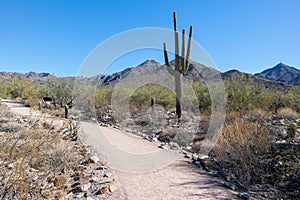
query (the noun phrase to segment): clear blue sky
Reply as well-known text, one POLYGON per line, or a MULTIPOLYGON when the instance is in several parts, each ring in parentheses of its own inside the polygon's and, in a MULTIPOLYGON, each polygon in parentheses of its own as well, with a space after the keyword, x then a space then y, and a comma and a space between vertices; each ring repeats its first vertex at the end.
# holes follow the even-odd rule
MULTIPOLYGON (((177 11, 179 28, 194 26, 194 39, 206 49, 215 62, 219 70, 224 71, 235 68, 245 72, 256 73, 273 66, 281 61, 286 64, 300 68, 300 0, 191 0, 187 1, 181 0, 122 0, 118 1, 114 0, 105 1, 95 0, 46 0, 0 0, 0 71, 9 71, 26 72, 31 71, 52 73, 59 76, 75 75, 84 60, 91 50, 103 41, 113 35, 129 29, 144 27, 152 27, 173 28, 172 19, 172 12, 177 11)), ((120 66, 119 70, 129 66, 134 66, 147 59, 155 59, 163 63, 163 54, 144 51, 144 53, 128 56, 118 62, 120 66)))

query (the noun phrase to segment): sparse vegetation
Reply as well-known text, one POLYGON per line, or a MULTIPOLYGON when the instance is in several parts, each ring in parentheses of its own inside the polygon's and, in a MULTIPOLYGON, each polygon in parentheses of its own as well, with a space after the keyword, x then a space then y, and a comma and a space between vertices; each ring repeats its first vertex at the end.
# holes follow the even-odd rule
MULTIPOLYGON (((1 162, 0 166, 1 170, 0 179, 1 185, 0 189, 1 199, 21 199, 29 197, 33 199, 60 198, 66 195, 71 186, 65 175, 67 171, 74 170, 81 160, 79 154, 75 151, 73 151, 73 147, 71 143, 63 141, 58 130, 53 128, 52 124, 39 123, 39 119, 33 119, 30 121, 26 121, 27 127, 22 126, 21 130, 11 134, 9 130, 6 132, 1 132, 0 149, 0 158, 1 162), (55 187, 49 186, 53 183, 55 187)), ((20 123, 24 123, 24 119, 20 118, 20 123)), ((5 113, 4 116, 9 116, 9 113, 5 113)), ((1 106, 1 110, 6 109, 1 106)))
POLYGON ((83 144, 79 135, 79 123, 72 120, 63 120, 63 125, 58 125, 53 121, 46 121, 42 116, 36 117, 25 118, 11 114, 7 108, 0 104, 0 128, 4 124, 10 124, 7 129, 0 131, 0 199, 74 199, 77 195, 90 189, 90 195, 105 194, 101 192, 103 185, 100 180, 104 177, 105 171, 99 171, 99 164, 97 160, 92 160, 97 158, 92 158, 92 150, 83 144), (93 174, 94 178, 92 182, 87 181, 93 174), (13 126, 18 126, 21 128, 15 131, 13 126))
MULTIPOLYGON (((245 114, 236 113, 232 115, 228 115, 225 126, 216 145, 210 155, 211 157, 207 163, 212 165, 227 182, 235 184, 238 189, 252 192, 257 191, 261 191, 260 197, 266 195, 271 198, 279 197, 286 199, 296 198, 299 194, 299 183, 300 175, 299 171, 300 163, 300 158, 299 149, 296 145, 288 147, 279 145, 275 142, 281 139, 280 137, 290 140, 295 137, 298 126, 295 123, 287 124, 287 136, 277 136, 270 131, 265 124, 270 120, 270 114, 260 110, 259 112, 249 112, 245 114), (242 116, 247 116, 246 118, 242 116)), ((286 118, 279 117, 279 121, 286 118)))

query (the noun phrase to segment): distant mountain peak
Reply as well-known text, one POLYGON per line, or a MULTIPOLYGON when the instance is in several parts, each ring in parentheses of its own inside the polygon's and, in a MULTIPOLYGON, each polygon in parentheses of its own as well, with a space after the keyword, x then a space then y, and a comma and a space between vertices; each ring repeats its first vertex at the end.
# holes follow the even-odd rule
POLYGON ((272 68, 267 69, 260 73, 255 74, 255 76, 256 76, 267 79, 280 82, 285 83, 292 85, 300 85, 300 70, 280 62, 275 66, 272 68))
POLYGON ((158 66, 162 65, 158 62, 154 60, 147 60, 149 59, 146 60, 142 63, 137 66, 137 67, 144 66, 142 67, 146 66, 150 66, 157 65, 155 66, 160 65, 158 66))

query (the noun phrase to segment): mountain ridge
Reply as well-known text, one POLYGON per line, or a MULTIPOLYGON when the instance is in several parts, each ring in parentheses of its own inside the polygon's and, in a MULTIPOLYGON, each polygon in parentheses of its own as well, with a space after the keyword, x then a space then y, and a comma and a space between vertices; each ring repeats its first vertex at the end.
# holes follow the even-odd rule
MULTIPOLYGON (((265 70, 260 73, 252 74, 245 73, 235 69, 224 72, 223 73, 219 72, 223 80, 228 80, 240 78, 242 77, 247 79, 249 81, 256 84, 268 89, 275 90, 287 91, 294 85, 300 85, 300 70, 290 66, 280 63, 275 66, 271 68, 265 70)), ((99 85, 106 86, 114 84, 123 79, 136 77, 160 70, 166 66, 154 60, 146 60, 135 67, 129 67, 124 70, 110 74, 99 74, 89 78, 85 77, 59 77, 62 78, 70 78, 74 79, 77 78, 81 81, 85 81, 90 83, 94 85, 99 85)), ((45 72, 40 73, 32 72, 25 73, 11 72, 0 72, 0 79, 8 80, 17 77, 23 77, 27 78, 31 80, 35 83, 37 82, 39 83, 48 79, 55 76, 45 72)), ((218 71, 214 69, 206 67, 203 65, 195 62, 191 62, 188 70, 184 77, 188 79, 196 81, 200 80, 204 81, 203 77, 209 77, 211 70, 218 71), (201 69, 200 74, 197 69, 201 69)), ((171 61, 171 66, 175 67, 174 66, 174 61, 171 61)))

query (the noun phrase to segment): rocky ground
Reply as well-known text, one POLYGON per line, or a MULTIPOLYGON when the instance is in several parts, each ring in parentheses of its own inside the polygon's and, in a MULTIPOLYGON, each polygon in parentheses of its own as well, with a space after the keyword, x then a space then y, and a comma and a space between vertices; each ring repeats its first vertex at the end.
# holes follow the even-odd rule
POLYGON ((117 189, 114 183, 114 176, 107 164, 97 156, 92 147, 84 145, 78 134, 80 130, 76 121, 50 118, 39 116, 24 117, 11 113, 7 107, 0 104, 0 198, 5 199, 106 199, 117 189))

